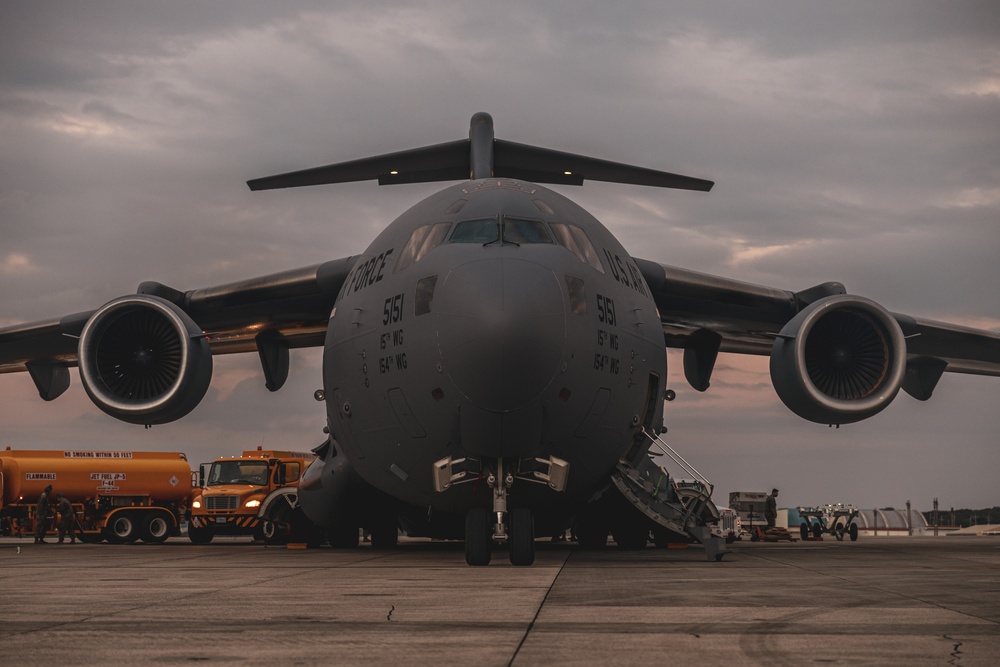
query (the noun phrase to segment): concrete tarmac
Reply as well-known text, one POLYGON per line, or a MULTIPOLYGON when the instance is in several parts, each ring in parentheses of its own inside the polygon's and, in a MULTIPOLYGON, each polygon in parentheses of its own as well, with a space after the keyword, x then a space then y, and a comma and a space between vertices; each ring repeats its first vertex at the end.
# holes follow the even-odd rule
POLYGON ((489 567, 468 568, 461 544, 406 541, 395 551, 278 548, 227 539, 199 547, 177 538, 162 545, 33 545, 31 538, 0 540, 0 665, 356 665, 654 665, 997 665, 1000 654, 1000 538, 862 538, 857 542, 736 543, 722 563, 707 562, 701 549, 585 552, 570 544, 539 543, 534 567, 514 568, 500 550, 489 567))

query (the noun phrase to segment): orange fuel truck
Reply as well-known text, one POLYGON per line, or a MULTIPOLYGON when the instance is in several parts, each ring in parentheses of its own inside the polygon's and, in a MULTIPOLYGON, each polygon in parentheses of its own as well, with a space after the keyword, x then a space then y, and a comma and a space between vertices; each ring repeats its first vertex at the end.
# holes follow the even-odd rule
POLYGON ((225 457, 200 466, 200 488, 192 496, 187 537, 195 544, 206 544, 216 536, 250 536, 270 544, 282 544, 292 540, 312 543, 322 533, 309 522, 298 508, 297 495, 299 479, 315 458, 314 453, 258 449, 246 450, 238 457, 225 457))
POLYGON ((47 532, 55 532, 56 493, 62 493, 71 503, 74 510, 73 534, 88 542, 130 543, 139 540, 150 543, 161 543, 173 535, 178 535, 193 488, 193 477, 185 455, 180 453, 109 450, 13 450, 9 447, 0 452, 0 520, 5 534, 30 535, 38 521, 46 521, 47 532), (50 510, 46 517, 35 516, 38 498, 48 484, 53 487, 49 498, 50 510))

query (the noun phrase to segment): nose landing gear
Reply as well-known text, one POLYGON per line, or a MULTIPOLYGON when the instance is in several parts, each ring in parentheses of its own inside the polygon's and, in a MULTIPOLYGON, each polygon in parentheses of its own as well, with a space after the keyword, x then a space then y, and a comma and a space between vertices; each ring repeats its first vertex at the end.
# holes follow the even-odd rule
POLYGON ((492 511, 481 507, 473 508, 467 511, 465 545, 467 564, 474 566, 484 566, 490 563, 493 543, 508 543, 510 563, 516 566, 528 566, 534 563, 534 519, 530 508, 519 507, 509 512, 507 506, 508 493, 514 482, 514 474, 504 471, 503 461, 498 459, 495 470, 490 470, 486 477, 487 484, 493 492, 493 502, 492 511))
POLYGON ((475 507, 467 511, 465 519, 465 550, 467 563, 472 566, 484 566, 490 563, 494 543, 507 543, 510 561, 515 566, 532 566, 535 556, 535 544, 534 515, 530 507, 520 506, 508 511, 508 494, 516 480, 546 485, 555 492, 565 491, 569 466, 568 462, 553 456, 546 459, 505 460, 496 458, 491 465, 485 461, 468 458, 454 459, 447 457, 435 463, 433 480, 436 492, 444 492, 453 485, 484 480, 492 492, 492 508, 475 507))

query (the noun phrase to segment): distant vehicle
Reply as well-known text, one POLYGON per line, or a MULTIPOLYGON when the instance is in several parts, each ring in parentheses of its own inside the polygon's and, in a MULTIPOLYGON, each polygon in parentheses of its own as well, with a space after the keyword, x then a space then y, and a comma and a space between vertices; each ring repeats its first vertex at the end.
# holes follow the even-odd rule
POLYGON ((770 493, 763 491, 736 491, 729 494, 729 507, 737 513, 743 527, 748 530, 766 523, 764 516, 766 499, 770 493))
POLYGON ((34 516, 37 500, 47 485, 53 485, 53 494, 48 501, 55 511, 55 493, 62 493, 72 504, 75 516, 73 534, 88 542, 130 543, 139 540, 149 543, 162 543, 172 536, 180 535, 180 528, 193 488, 192 474, 185 455, 177 452, 148 452, 121 450, 13 450, 8 448, 0 453, 0 493, 5 534, 31 534, 36 521, 48 521, 48 534, 55 533, 55 523, 48 517, 34 516))
POLYGON ((833 534, 838 541, 842 541, 845 535, 849 536, 851 541, 858 541, 859 529, 855 520, 859 513, 858 508, 853 505, 837 504, 829 504, 819 507, 797 507, 800 516, 803 520, 800 525, 800 536, 804 540, 810 537, 819 538, 824 534, 833 534))
POLYGON ((285 544, 293 535, 293 528, 303 530, 302 540, 308 542, 316 541, 310 530, 312 526, 298 508, 298 482, 315 457, 312 453, 258 449, 247 450, 237 457, 222 457, 209 464, 201 464, 199 478, 200 486, 191 503, 188 537, 195 544, 207 544, 217 535, 237 536, 248 535, 271 544, 285 544))
POLYGON ((712 534, 717 537, 724 539, 727 543, 731 543, 739 539, 742 532, 742 521, 739 515, 734 509, 726 507, 718 507, 719 520, 710 525, 712 534))

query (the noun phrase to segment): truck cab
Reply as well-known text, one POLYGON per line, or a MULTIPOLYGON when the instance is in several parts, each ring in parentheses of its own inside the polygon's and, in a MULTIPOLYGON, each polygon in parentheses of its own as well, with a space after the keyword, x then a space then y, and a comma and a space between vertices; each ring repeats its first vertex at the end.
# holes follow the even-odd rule
POLYGON ((237 457, 226 457, 201 465, 200 486, 191 501, 188 533, 189 539, 196 544, 209 543, 215 535, 251 535, 254 539, 277 543, 287 537, 288 525, 264 518, 263 509, 278 502, 291 505, 298 480, 315 457, 312 453, 268 450, 259 447, 255 450, 247 450, 237 457))

